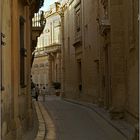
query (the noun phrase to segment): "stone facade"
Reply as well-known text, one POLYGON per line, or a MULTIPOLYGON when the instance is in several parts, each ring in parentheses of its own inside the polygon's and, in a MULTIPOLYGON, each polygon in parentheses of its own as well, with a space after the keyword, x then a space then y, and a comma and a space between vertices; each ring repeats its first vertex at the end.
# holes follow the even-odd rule
POLYGON ((21 140, 22 136, 31 126, 32 122, 32 118, 31 113, 32 115, 31 96, 30 92, 31 86, 30 88, 31 83, 30 79, 31 65, 31 30, 32 30, 31 26, 31 22, 30 18, 33 16, 34 12, 37 12, 39 8, 39 2, 43 1, 41 0, 37 2, 33 0, 31 4, 29 0, 1 0, 0 6, 1 12, 1 24, 0 28, 1 32, 1 36, 0 57, 0 92, 1 90, 0 97, 1 104, 0 105, 1 110, 0 123, 1 121, 0 128, 1 133, 0 138, 3 140, 21 140))
POLYGON ((39 84, 40 89, 45 86, 51 92, 53 82, 61 82, 61 21, 60 16, 58 12, 58 7, 59 3, 55 3, 51 5, 50 6, 50 10, 45 12, 46 24, 42 34, 38 37, 38 41, 37 46, 35 52, 35 56, 33 64, 32 69, 33 82, 36 84, 39 84))
POLYGON ((64 66, 63 77, 65 78, 64 87, 64 94, 66 98, 71 98, 76 100, 80 100, 90 102, 98 105, 107 109, 110 113, 111 118, 117 119, 124 118, 132 124, 138 123, 138 113, 139 115, 138 106, 139 108, 138 101, 138 0, 120 0, 122 1, 115 0, 111 1, 107 0, 72 0, 68 1, 65 1, 67 7, 64 13, 64 44, 63 48, 64 52, 64 66))

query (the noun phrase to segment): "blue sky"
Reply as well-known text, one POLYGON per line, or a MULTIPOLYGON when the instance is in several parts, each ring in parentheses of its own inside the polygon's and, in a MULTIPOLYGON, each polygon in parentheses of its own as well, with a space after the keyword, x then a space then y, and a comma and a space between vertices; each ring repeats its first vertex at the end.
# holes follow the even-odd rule
POLYGON ((49 9, 49 5, 53 4, 55 2, 59 0, 44 0, 44 5, 40 10, 48 11, 47 10, 49 9))

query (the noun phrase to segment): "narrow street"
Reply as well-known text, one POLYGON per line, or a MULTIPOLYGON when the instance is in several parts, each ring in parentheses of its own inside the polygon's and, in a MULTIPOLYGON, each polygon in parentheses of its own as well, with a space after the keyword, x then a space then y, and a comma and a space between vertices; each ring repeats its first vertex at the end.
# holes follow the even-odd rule
POLYGON ((95 112, 85 107, 71 103, 67 102, 63 100, 59 97, 53 96, 47 96, 46 99, 47 100, 43 103, 45 107, 49 112, 51 115, 55 125, 56 129, 56 140, 125 140, 127 139, 123 136, 116 130, 111 126, 104 120, 95 112))
POLYGON ((1 26, 0 30, 1 34, 0 57, 0 140, 139 140, 139 83, 140 79, 139 72, 140 20, 139 0, 0 0, 1 13, 0 16, 1 26))

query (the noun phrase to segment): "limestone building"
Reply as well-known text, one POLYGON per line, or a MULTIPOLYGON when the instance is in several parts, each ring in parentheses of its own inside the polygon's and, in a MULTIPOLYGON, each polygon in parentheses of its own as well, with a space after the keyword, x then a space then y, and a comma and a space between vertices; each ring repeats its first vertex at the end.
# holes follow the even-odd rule
MULTIPOLYGON (((30 76, 31 70, 31 54, 32 46, 35 41, 33 37, 34 29, 31 25, 31 19, 36 11, 37 13, 39 9, 43 4, 43 0, 1 0, 0 3, 1 14, 0 17, 1 18, 0 23, 1 38, 0 55, 0 112, 0 139, 5 140, 21 140, 24 133, 28 131, 28 128, 31 128, 32 120, 32 114, 31 93, 31 80, 30 76)), ((38 30, 35 31, 38 32, 38 30)))
POLYGON ((52 83, 55 82, 61 82, 61 22, 60 17, 58 11, 58 3, 57 2, 51 5, 49 11, 46 11, 45 14, 46 21, 46 25, 44 29, 42 34, 38 37, 38 41, 36 49, 34 52, 35 53, 34 58, 33 66, 32 67, 32 71, 33 81, 35 84, 39 84, 40 88, 40 90, 43 86, 49 89, 53 88, 52 87, 52 83))
POLYGON ((64 83, 63 81, 64 91, 63 96, 67 98, 94 103, 106 109, 106 111, 109 111, 112 118, 124 118, 130 123, 134 126, 138 123, 139 116, 138 91, 138 0, 124 0, 120 1, 116 0, 108 1, 110 0, 68 0, 70 1, 65 0, 62 5, 66 8, 63 14, 64 34, 63 44, 64 42, 63 50, 64 54, 62 54, 63 59, 63 73, 64 83))

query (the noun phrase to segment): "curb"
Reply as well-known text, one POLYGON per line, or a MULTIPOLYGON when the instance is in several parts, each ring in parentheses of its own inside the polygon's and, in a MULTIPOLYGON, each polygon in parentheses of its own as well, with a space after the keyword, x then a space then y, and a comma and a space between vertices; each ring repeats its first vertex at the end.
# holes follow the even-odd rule
POLYGON ((131 127, 131 132, 127 133, 124 133, 122 130, 124 129, 121 130, 114 124, 99 112, 93 107, 89 104, 85 102, 77 101, 65 98, 62 98, 64 101, 72 103, 83 106, 94 111, 102 118, 106 121, 120 133, 127 139, 130 140, 134 139, 133 138, 134 130, 132 130, 133 128, 132 129, 131 127))
POLYGON ((37 117, 39 124, 38 132, 36 137, 35 140, 44 140, 45 139, 45 135, 46 131, 45 122, 40 108, 38 102, 35 101, 33 102, 34 104, 37 115, 37 117))
POLYGON ((56 140, 56 131, 54 123, 50 115, 47 110, 40 101, 39 103, 38 103, 43 116, 45 124, 46 124, 47 134, 45 138, 45 140, 56 140))

